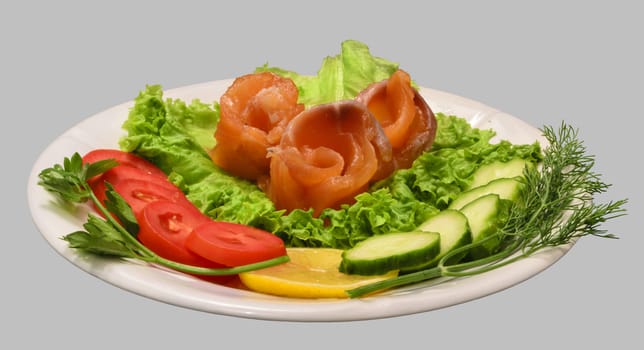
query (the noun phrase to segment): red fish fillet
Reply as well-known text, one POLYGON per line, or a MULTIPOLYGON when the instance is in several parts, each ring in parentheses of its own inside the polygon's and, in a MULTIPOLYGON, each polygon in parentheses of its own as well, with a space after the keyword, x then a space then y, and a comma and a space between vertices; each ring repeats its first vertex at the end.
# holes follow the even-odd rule
POLYGON ((369 86, 357 96, 356 100, 365 104, 370 111, 381 124, 393 149, 393 161, 395 169, 408 168, 419 155, 430 148, 436 135, 437 123, 434 114, 424 99, 411 85, 411 80, 409 74, 402 70, 397 70, 389 79, 369 86))
POLYGON ((215 133, 216 145, 211 151, 210 155, 214 163, 230 173, 237 176, 251 180, 255 180, 269 174, 269 160, 267 156, 267 148, 279 143, 283 132, 290 120, 304 109, 303 105, 297 103, 298 91, 291 79, 281 77, 268 72, 247 75, 237 78, 220 99, 220 120, 215 133))
POLYGON ((284 132, 280 143, 269 150, 270 164, 270 178, 265 186, 265 190, 277 208, 289 211, 296 209, 312 209, 316 217, 324 208, 336 208, 345 203, 352 203, 354 196, 366 190, 369 184, 384 164, 389 164, 391 159, 391 146, 378 122, 367 109, 365 105, 356 101, 349 100, 313 107, 301 113, 292 120, 284 132))

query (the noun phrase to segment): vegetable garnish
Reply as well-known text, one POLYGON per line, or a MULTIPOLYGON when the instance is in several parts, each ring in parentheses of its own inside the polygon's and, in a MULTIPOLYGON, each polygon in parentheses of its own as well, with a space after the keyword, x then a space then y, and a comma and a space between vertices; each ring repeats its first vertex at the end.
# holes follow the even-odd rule
POLYGON ((438 266, 360 287, 346 291, 351 298, 359 297, 373 292, 441 277, 461 277, 474 275, 493 270, 534 254, 542 249, 570 243, 581 237, 592 236, 607 238, 617 238, 598 227, 607 220, 626 215, 623 205, 627 203, 626 199, 600 204, 592 203, 593 195, 604 193, 611 186, 601 181, 599 175, 593 171, 594 157, 587 154, 584 144, 578 137, 578 130, 563 123, 557 131, 549 125, 541 129, 550 146, 545 149, 540 169, 536 167, 525 167, 519 199, 511 204, 506 224, 495 233, 478 242, 474 242, 451 251, 439 261, 438 266), (471 251, 494 239, 499 239, 501 243, 497 251, 487 257, 455 264, 447 264, 451 257, 471 251))
POLYGON ((77 231, 62 237, 69 243, 70 247, 95 254, 115 257, 135 259, 164 266, 179 271, 196 275, 213 276, 234 275, 240 273, 268 267, 286 262, 290 259, 286 255, 255 263, 228 268, 207 268, 188 265, 169 260, 161 257, 139 242, 136 237, 139 228, 131 208, 120 195, 109 186, 106 195, 107 199, 105 203, 101 203, 91 189, 88 180, 120 164, 113 159, 103 160, 88 164, 84 162, 78 153, 74 153, 70 158, 65 158, 62 165, 58 164, 41 171, 39 184, 66 202, 80 204, 90 199, 105 219, 89 213, 87 221, 83 226, 86 231, 77 231))

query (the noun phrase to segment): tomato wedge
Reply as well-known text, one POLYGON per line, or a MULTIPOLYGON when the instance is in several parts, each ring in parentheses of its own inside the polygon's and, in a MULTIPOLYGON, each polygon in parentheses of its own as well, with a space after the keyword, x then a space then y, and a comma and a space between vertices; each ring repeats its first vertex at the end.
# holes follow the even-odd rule
MULTIPOLYGON (((212 221, 211 219, 194 208, 168 201, 160 200, 145 206, 139 218, 140 229, 137 238, 148 248, 160 256, 167 259, 188 265, 211 268, 220 268, 225 266, 204 258, 192 252, 185 247, 186 239, 196 226, 212 221)), ((229 282, 235 276, 195 276, 202 279, 218 283, 229 282)))
POLYGON ((228 266, 239 266, 258 262, 285 255, 286 249, 283 240, 269 232, 245 225, 225 222, 212 221, 197 226, 186 239, 186 247, 193 252, 209 260, 228 266))
MULTIPOLYGON (((89 152, 83 156, 83 163, 93 163, 101 160, 110 159, 114 159, 122 166, 127 166, 139 169, 148 174, 164 178, 166 178, 166 174, 160 169, 152 163, 132 153, 127 152, 115 149, 96 149, 89 152)), ((89 183, 96 181, 100 176, 90 179, 89 183)))

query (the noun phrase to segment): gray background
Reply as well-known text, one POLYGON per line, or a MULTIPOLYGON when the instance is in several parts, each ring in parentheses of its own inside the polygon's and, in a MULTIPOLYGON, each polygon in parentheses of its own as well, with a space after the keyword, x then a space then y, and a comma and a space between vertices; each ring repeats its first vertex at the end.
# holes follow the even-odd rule
POLYGON ((144 2, 87 4, 83 2, 4 2, 0 7, 0 78, 3 130, 2 206, 4 213, 0 310, 2 348, 83 348, 130 348, 217 347, 233 345, 323 349, 357 346, 362 349, 404 347, 414 344, 429 348, 635 348, 641 345, 642 279, 641 187, 636 182, 641 143, 642 33, 641 11, 616 0, 602 5, 536 2, 530 5, 490 2, 456 2, 442 5, 400 0, 385 2, 326 2, 228 2, 213 6, 189 1, 169 3, 144 2), (250 320, 202 313, 149 300, 110 285, 74 267, 50 248, 32 223, 26 200, 27 176, 37 156, 56 136, 89 116, 134 97, 146 84, 158 83, 167 88, 232 77, 246 73, 265 62, 313 75, 324 56, 337 54, 341 40, 352 38, 368 43, 373 54, 397 61, 422 85, 469 97, 521 118, 535 126, 558 125, 562 119, 580 128, 590 153, 597 155, 597 169, 613 187, 600 201, 630 197, 629 216, 608 223, 603 227, 620 236, 620 240, 583 239, 558 263, 527 282, 485 298, 441 310, 389 319, 346 323, 290 323, 250 320))

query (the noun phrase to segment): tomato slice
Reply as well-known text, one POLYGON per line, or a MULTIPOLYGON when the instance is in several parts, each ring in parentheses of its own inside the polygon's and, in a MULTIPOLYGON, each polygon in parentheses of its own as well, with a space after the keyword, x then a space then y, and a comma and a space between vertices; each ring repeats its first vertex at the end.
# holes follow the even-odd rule
MULTIPOLYGON (((127 152, 115 149, 95 149, 84 155, 82 159, 84 163, 93 163, 101 160, 110 159, 115 159, 119 164, 139 169, 150 175, 166 178, 166 174, 160 169, 152 163, 132 153, 127 152)), ((95 182, 96 177, 90 180, 95 182)))
POLYGON ((147 247, 162 257, 182 263, 198 266, 211 265, 215 264, 189 251, 185 246, 186 239, 192 230, 199 225, 210 221, 210 218, 201 213, 170 201, 161 200, 148 204, 142 211, 139 224, 140 228, 137 238, 147 247))
MULTIPOLYGON (((130 206, 134 214, 138 219, 144 209, 148 204, 162 200, 176 203, 195 211, 199 210, 189 201, 181 190, 170 182, 165 183, 156 181, 150 181, 142 179, 130 178, 119 181, 113 185, 115 191, 120 194, 123 198, 130 206)), ((96 196, 100 200, 104 200, 105 196, 104 191, 102 197, 96 196)))
POLYGON ((245 225, 225 222, 213 221, 198 225, 186 239, 186 247, 193 252, 209 260, 229 266, 239 266, 258 262, 285 255, 286 251, 284 243, 280 238, 269 232, 245 225))
POLYGON ((128 179, 140 179, 160 183, 170 183, 165 174, 163 175, 152 174, 146 171, 136 167, 127 166, 123 165, 119 165, 107 171, 103 174, 102 179, 112 184, 128 179))
POLYGON ((114 186, 122 181, 132 179, 143 180, 174 189, 176 186, 169 181, 164 174, 163 177, 152 174, 138 168, 123 165, 119 165, 107 171, 94 181, 89 183, 96 196, 102 203, 106 198, 105 194, 106 188, 104 182, 108 182, 114 186))
MULTIPOLYGON (((160 200, 144 206, 139 221, 140 228, 137 238, 147 247, 161 257, 177 262, 194 266, 213 268, 220 268, 225 266, 206 259, 188 250, 185 245, 186 239, 192 230, 199 225, 210 222, 210 218, 200 212, 194 208, 168 201, 160 200)), ((234 276, 194 276, 202 279, 218 283, 224 283, 230 281, 234 276)))

